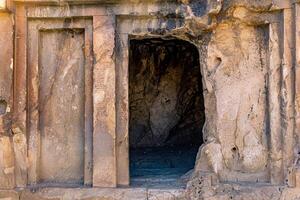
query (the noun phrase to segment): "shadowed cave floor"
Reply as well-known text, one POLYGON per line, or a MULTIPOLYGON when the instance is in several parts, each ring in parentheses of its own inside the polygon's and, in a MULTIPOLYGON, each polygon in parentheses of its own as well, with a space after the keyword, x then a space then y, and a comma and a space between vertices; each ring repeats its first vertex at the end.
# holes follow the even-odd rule
POLYGON ((140 148, 132 148, 130 152, 130 166, 131 182, 131 186, 136 187, 159 188, 185 188, 188 177, 189 171, 193 169, 195 163, 195 159, 199 148, 198 146, 175 146, 173 147, 162 147, 140 148))

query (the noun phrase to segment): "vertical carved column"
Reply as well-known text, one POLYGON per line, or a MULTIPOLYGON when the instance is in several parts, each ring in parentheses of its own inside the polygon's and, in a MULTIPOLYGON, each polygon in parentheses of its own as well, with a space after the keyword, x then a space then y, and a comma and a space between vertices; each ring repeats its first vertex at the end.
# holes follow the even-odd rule
POLYGON ((271 184, 280 184, 283 182, 282 149, 282 136, 281 132, 280 95, 281 87, 280 83, 281 77, 281 62, 280 39, 280 23, 273 23, 269 25, 269 68, 268 91, 269 108, 270 126, 270 147, 271 153, 270 158, 270 162, 271 184))
POLYGON ((282 87, 281 94, 282 100, 281 102, 283 118, 282 117, 283 143, 283 167, 285 180, 288 180, 288 168, 293 165, 294 139, 294 102, 294 86, 293 57, 294 41, 292 24, 292 20, 293 16, 291 7, 290 9, 284 9, 283 14, 283 54, 282 77, 282 87))
POLYGON ((94 72, 94 123, 93 146, 93 155, 94 161, 93 169, 93 185, 101 187, 116 187, 116 151, 115 147, 116 137, 116 125, 115 102, 115 73, 114 52, 115 40, 114 17, 110 16, 94 16, 93 21, 94 33, 93 37, 95 58, 94 72))
POLYGON ((118 33, 117 40, 118 42, 117 47, 118 45, 117 58, 117 75, 116 73, 117 81, 117 101, 116 105, 117 113, 117 176, 118 184, 123 185, 129 185, 129 143, 128 136, 129 112, 128 89, 129 91, 128 63, 129 55, 128 34, 124 33, 118 33))
POLYGON ((87 185, 92 185, 93 181, 92 173, 93 148, 93 113, 93 73, 92 75, 93 69, 92 70, 93 64, 93 54, 92 49, 93 51, 92 45, 93 33, 92 26, 88 26, 85 31, 85 57, 86 55, 85 64, 85 118, 85 131, 84 158, 84 184, 87 185))
POLYGON ((38 49, 39 40, 39 36, 37 31, 30 31, 36 29, 36 26, 34 26, 29 23, 28 28, 27 41, 28 41, 27 45, 28 65, 27 71, 28 85, 27 84, 28 90, 27 114, 28 118, 27 120, 28 122, 27 130, 28 140, 28 155, 30 168, 29 166, 28 171, 28 184, 33 185, 38 183, 39 179, 39 170, 40 162, 39 164, 40 150, 40 136, 39 121, 40 117, 39 114, 39 80, 39 58, 38 54, 39 48, 38 49))
POLYGON ((26 154, 24 155, 27 150, 25 133, 26 135, 26 84, 27 86, 26 79, 27 68, 26 55, 26 43, 27 27, 26 10, 24 6, 21 5, 16 7, 16 16, 15 25, 16 29, 15 42, 15 57, 14 80, 13 108, 13 118, 14 122, 13 125, 15 128, 14 145, 15 155, 20 155, 16 158, 15 163, 16 183, 17 187, 25 187, 27 183, 27 167, 26 154))
POLYGON ((300 151, 300 4, 296 2, 295 7, 295 105, 296 119, 295 117, 296 125, 296 134, 297 138, 298 152, 300 151))

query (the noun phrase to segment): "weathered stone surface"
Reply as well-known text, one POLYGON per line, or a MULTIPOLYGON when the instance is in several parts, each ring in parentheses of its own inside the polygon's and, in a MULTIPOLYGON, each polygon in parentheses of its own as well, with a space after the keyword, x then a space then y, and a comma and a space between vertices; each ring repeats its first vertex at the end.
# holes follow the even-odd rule
MULTIPOLYGON (((13 48, 14 24, 13 15, 10 13, 0 13, 0 45, 1 49, 0 54, 0 189, 13 189, 15 186, 15 165, 14 161, 15 159, 13 149, 13 145, 11 137, 9 137, 11 134, 11 122, 12 100, 13 71, 14 61, 13 57, 13 53, 14 47, 13 48)), ((2 5, 0 2, 0 10, 2 5)))
POLYGON ((69 31, 53 31, 51 32, 44 32, 40 33, 40 45, 39 49, 40 53, 40 72, 39 76, 40 80, 39 93, 39 122, 41 138, 40 145, 40 181, 51 182, 72 182, 83 183, 84 151, 84 114, 84 86, 84 52, 82 48, 84 45, 84 36, 83 32, 69 31))
POLYGON ((271 183, 280 183, 283 181, 282 158, 282 133, 280 129, 281 118, 280 111, 280 87, 279 83, 281 75, 280 74, 281 65, 280 46, 280 36, 279 34, 280 30, 278 22, 273 24, 270 24, 269 29, 269 52, 270 56, 269 73, 270 74, 268 82, 269 92, 269 98, 268 96, 270 107, 269 106, 270 116, 270 137, 271 149, 270 147, 271 156, 270 156, 273 161, 271 165, 271 183))
POLYGON ((185 200, 186 198, 185 194, 185 190, 175 189, 174 190, 168 189, 149 189, 148 192, 148 200, 185 200))
POLYGON ((265 184, 258 183, 254 184, 250 184, 248 183, 244 184, 224 183, 216 182, 216 177, 211 174, 200 173, 196 176, 188 183, 188 187, 186 191, 187 199, 192 199, 192 200, 196 199, 215 200, 228 200, 233 199, 240 200, 244 199, 255 200, 273 200, 278 199, 282 196, 282 192, 286 188, 277 186, 272 186, 265 184))
POLYGON ((112 17, 108 17, 96 16, 93 22, 94 34, 93 34, 95 63, 94 67, 93 76, 94 83, 93 88, 94 114, 94 123, 93 146, 94 157, 93 158, 93 185, 101 187, 115 187, 117 183, 116 166, 116 117, 115 104, 116 100, 115 87, 115 76, 114 49, 114 22, 112 17))
POLYGON ((252 27, 241 25, 225 24, 220 24, 213 33, 211 41, 208 45, 206 73, 207 75, 205 85, 210 87, 205 99, 206 100, 207 118, 210 119, 205 125, 211 129, 206 129, 207 141, 217 141, 214 147, 209 147, 204 150, 208 158, 209 163, 215 170, 224 168, 251 173, 261 172, 266 170, 268 156, 266 128, 266 113, 267 109, 266 94, 267 50, 268 46, 266 42, 267 30, 263 27, 252 27), (240 59, 234 59, 237 55, 240 59), (214 113, 209 111, 215 109, 214 113), (222 146, 217 147, 218 143, 222 146), (214 152, 219 151, 220 153, 214 152))
POLYGON ((0 189, 13 189, 15 185, 15 169, 14 160, 13 147, 11 139, 7 136, 4 136, 0 137, 0 189))
MULTIPOLYGON (((289 200, 299 199, 299 168, 300 164, 299 147, 300 136, 299 53, 300 8, 298 0, 268 0, 262 1, 240 0, 182 0, 176 1, 146 0, 115 1, 76 0, 68 1, 44 0, 7 1, 9 10, 0 10, 0 188, 9 189, 40 183, 40 179, 46 182, 64 183, 68 181, 101 187, 115 187, 119 184, 128 185, 130 181, 129 170, 129 141, 135 140, 129 120, 141 121, 153 130, 155 137, 144 137, 138 144, 147 146, 154 143, 159 146, 170 138, 161 132, 172 132, 177 145, 184 140, 194 142, 189 135, 192 129, 203 137, 204 144, 199 149, 194 171, 186 190, 116 189, 53 188, 22 190, 20 199, 212 199, 278 199, 289 200), (133 38, 138 39, 154 38, 181 39, 191 43, 199 52, 199 60, 204 98, 205 122, 203 130, 195 129, 196 110, 200 104, 191 100, 192 94, 180 96, 177 92, 189 84, 195 86, 197 81, 191 81, 192 70, 186 70, 184 83, 177 85, 181 71, 167 67, 168 74, 160 73, 160 84, 152 80, 151 69, 145 73, 155 91, 161 91, 155 98, 140 88, 139 73, 134 74, 137 91, 143 91, 142 102, 135 111, 149 114, 149 119, 130 115, 130 67, 129 56, 130 42, 133 38), (176 111, 184 110, 178 99, 191 102, 190 115, 172 114, 176 111), (94 27, 78 26, 77 20, 89 21, 94 27), (93 70, 86 72, 87 62, 93 70), (60 70, 54 70, 55 66, 59 66, 60 70)), ((18 199, 18 191, 0 191, 0 199, 18 199)), ((169 58, 177 65, 184 61, 185 56, 173 56, 169 58)), ((154 49, 161 57, 160 61, 164 61, 164 51, 160 48, 154 49)), ((137 67, 141 71, 145 65, 139 63, 137 67)), ((142 55, 134 61, 145 60, 142 55)), ((198 89, 191 87, 191 94, 198 89)), ((147 51, 147 44, 141 51, 147 51)))
POLYGON ((296 200, 300 199, 300 189, 298 188, 287 188, 289 189, 285 189, 282 193, 282 195, 280 199, 281 200, 296 200))
MULTIPOLYGON (((294 60, 295 64, 295 131, 297 140, 296 145, 299 150, 300 132, 300 87, 300 37, 296 37, 295 40, 295 56, 294 60)), ((295 4, 295 27, 296 35, 298 34, 299 36, 300 32, 300 4, 295 4)))
POLYGON ((19 197, 19 192, 10 190, 0 190, 0 199, 3 200, 17 200, 21 199, 19 197))
POLYGON ((91 189, 82 189, 78 188, 70 189, 48 188, 43 189, 39 189, 34 192, 29 190, 25 190, 21 192, 20 196, 20 200, 75 200, 73 199, 82 200, 147 200, 147 190, 145 189, 91 189))
MULTIPOLYGON (((12 77, 13 71, 14 62, 13 57, 13 36, 14 32, 13 27, 13 15, 6 13, 0 13, 0 42, 2 49, 0 52, 0 107, 2 107, 4 103, 8 105, 11 108, 12 105, 10 105, 11 97, 11 91, 12 83, 13 75, 12 77)), ((1 110, 4 108, 0 108, 0 115, 5 114, 2 112, 6 112, 6 110, 1 110)))
POLYGON ((116 46, 120 46, 116 50, 116 111, 116 140, 117 174, 117 183, 120 185, 129 185, 130 181, 129 166, 129 131, 128 133, 129 127, 129 106, 128 99, 129 99, 128 95, 129 85, 128 81, 129 75, 128 70, 129 44, 125 41, 128 41, 128 35, 119 35, 116 40, 116 46))
POLYGON ((24 184, 24 183, 27 178, 27 171, 28 165, 27 154, 26 149, 27 151, 27 142, 26 137, 19 129, 15 128, 13 130, 14 135, 13 138, 14 153, 15 159, 15 171, 16 175, 15 179, 17 184, 24 184))
MULTIPOLYGON (((92 83, 91 56, 92 48, 91 44, 92 36, 92 21, 88 19, 78 19, 73 21, 60 19, 61 20, 50 20, 46 23, 38 20, 30 20, 28 24, 29 34, 28 54, 30 57, 28 64, 28 79, 30 80, 28 86, 28 119, 29 123, 28 128, 28 158, 29 164, 28 179, 28 183, 32 185, 40 183, 83 183, 87 185, 91 185, 92 173, 92 140, 92 83), (41 177, 43 170, 40 164, 47 154, 47 149, 50 149, 52 159, 59 156, 60 162, 68 160, 69 167, 73 169, 73 175, 67 174, 62 175, 60 181, 46 180, 42 180, 46 177, 41 177), (45 128, 41 128, 42 123, 48 129, 53 129, 52 134, 63 138, 59 145, 58 149, 52 149, 48 147, 52 140, 58 140, 45 134, 45 128), (59 109, 54 106, 55 102, 59 102, 63 109, 59 109), (52 65, 49 71, 45 70, 48 62, 52 65), (47 56, 48 49, 52 52, 52 56, 47 56), (71 47, 77 48, 73 52, 68 49, 71 47), (71 92, 61 95, 61 91, 65 91, 71 92), (77 173, 76 177, 74 181, 74 173, 77 173), (39 41, 40 45, 34 45, 39 41), (73 135, 68 131, 74 131, 73 135), (68 28, 64 29, 67 23, 68 28)), ((63 166, 57 165, 56 169, 63 169, 63 166)), ((51 172, 51 166, 49 165, 47 172, 51 172)), ((54 173, 63 173, 58 171, 54 169, 54 173)))
MULTIPOLYGON (((14 71, 15 76, 14 77, 14 85, 13 92, 14 90, 13 101, 13 119, 12 123, 14 127, 19 129, 18 133, 21 132, 24 134, 27 134, 26 129, 26 120, 27 114, 26 109, 27 87, 26 89, 27 77, 26 49, 27 43, 26 45, 27 27, 27 20, 25 16, 26 11, 24 7, 20 6, 16 6, 15 23, 15 40, 16 42, 14 50, 15 50, 14 71)), ((19 170, 16 171, 16 176, 15 178, 17 187, 25 187, 27 184, 27 166, 18 166, 18 161, 16 161, 16 169, 24 169, 23 173, 19 170)), ((26 147, 22 143, 21 149, 25 148, 25 151, 27 151, 26 147)), ((23 159, 19 162, 23 162, 23 159)))
POLYGON ((295 200, 299 199, 299 188, 285 188, 273 186, 253 186, 231 185, 226 184, 217 188, 214 188, 215 192, 214 194, 203 196, 199 196, 195 198, 188 196, 185 190, 177 189, 137 189, 78 189, 80 188, 69 189, 47 188, 35 190, 22 190, 17 192, 9 190, 0 190, 0 199, 7 200, 18 200, 16 199, 25 200, 69 200, 73 199, 82 200, 147 200, 145 199, 154 200, 191 200, 195 199, 212 200, 288 200, 295 200))

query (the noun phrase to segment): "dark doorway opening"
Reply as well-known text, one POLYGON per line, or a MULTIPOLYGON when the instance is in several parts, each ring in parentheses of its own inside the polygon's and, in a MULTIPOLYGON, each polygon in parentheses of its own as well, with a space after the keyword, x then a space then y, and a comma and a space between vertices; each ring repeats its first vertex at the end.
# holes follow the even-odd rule
POLYGON ((130 163, 131 185, 140 186, 154 186, 158 187, 165 186, 184 186, 188 172, 194 167, 196 155, 200 145, 203 143, 202 130, 205 120, 203 92, 198 49, 193 45, 185 41, 174 39, 167 40, 161 39, 130 40, 129 71, 129 99, 130 119, 129 123, 130 163))

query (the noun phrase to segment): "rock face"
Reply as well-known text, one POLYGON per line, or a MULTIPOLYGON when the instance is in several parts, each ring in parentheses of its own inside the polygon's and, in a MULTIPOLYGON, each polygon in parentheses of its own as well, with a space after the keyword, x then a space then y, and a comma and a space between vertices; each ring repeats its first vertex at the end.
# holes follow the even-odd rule
MULTIPOLYGON (((206 78, 206 85, 210 85, 207 95, 206 107, 213 110, 215 112, 208 110, 208 119, 206 128, 207 140, 219 144, 222 152, 222 157, 223 167, 232 170, 248 172, 250 173, 264 171, 267 166, 267 151, 266 119, 267 99, 266 82, 267 62, 266 58, 268 44, 266 42, 267 39, 264 27, 255 28, 242 25, 240 26, 226 23, 218 25, 215 30, 207 47, 206 78)), ((205 153, 210 157, 214 157, 215 153, 211 152, 208 148, 205 153)), ((222 166, 222 163, 218 163, 217 166, 222 166)))
MULTIPOLYGON (((15 166, 13 148, 13 143, 11 135, 11 110, 12 106, 11 102, 12 94, 13 66, 14 62, 13 57, 13 36, 14 32, 13 27, 13 19, 11 15, 7 13, 0 13, 0 42, 2 50, 0 52, 0 147, 0 189, 9 189, 14 188, 15 184, 15 166)), ((0 7, 1 9, 1 2, 0 7)))
POLYGON ((186 42, 173 40, 134 40, 131 41, 130 64, 129 102, 130 106, 130 146, 135 147, 160 146, 171 145, 196 144, 202 143, 202 128, 205 120, 202 84, 202 80, 199 63, 198 50, 192 45, 186 42))
POLYGON ((300 53, 300 0, 180 0, 174 1, 152 0, 104 1, 86 0, 59 1, 47 0, 0 0, 0 199, 120 199, 124 196, 129 199, 290 199, 299 199, 300 170, 300 84, 299 79, 300 53), (131 188, 127 190, 106 188, 130 185, 129 162, 129 149, 136 147, 180 146, 186 144, 202 144, 199 149, 194 169, 191 173, 185 190, 168 191, 131 188), (48 184, 58 184, 63 188, 36 190, 48 184), (79 188, 67 189, 69 183, 74 184, 79 188))

